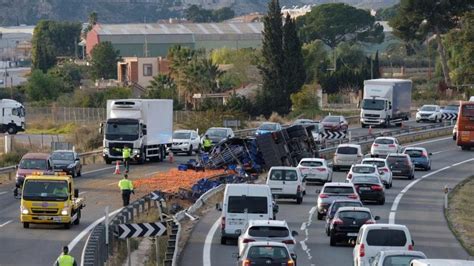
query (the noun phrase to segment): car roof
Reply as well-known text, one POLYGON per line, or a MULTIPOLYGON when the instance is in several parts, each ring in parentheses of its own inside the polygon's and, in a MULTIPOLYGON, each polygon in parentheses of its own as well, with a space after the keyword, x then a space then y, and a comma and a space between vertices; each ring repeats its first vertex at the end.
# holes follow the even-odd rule
POLYGON ((223 127, 212 127, 207 130, 214 129, 218 129, 231 130, 231 128, 223 127))
POLYGON ((273 166, 270 168, 270 172, 272 170, 296 170, 297 168, 298 167, 282 166, 273 166))
POLYGON ((323 162, 326 160, 323 158, 303 158, 300 160, 300 164, 302 161, 308 161, 319 162, 323 162))
POLYGON ((372 164, 366 164, 362 163, 360 164, 355 164, 351 166, 354 167, 360 167, 358 166, 363 167, 377 167, 372 164))
POLYGON ((408 147, 404 148, 404 151, 409 150, 427 150, 423 147, 408 147))
POLYGON ((323 188, 328 186, 333 187, 352 187, 354 186, 350 183, 340 182, 328 182, 330 183, 325 183, 323 187, 323 188))
POLYGON ((421 251, 405 250, 382 250, 384 251, 379 251, 380 254, 384 256, 399 255, 417 255, 425 257, 427 256, 422 252, 421 251))
POLYGON ((362 202, 360 200, 356 199, 338 199, 334 200, 331 204, 331 205, 335 203, 344 202, 357 202, 362 204, 362 202))
POLYGON ((197 132, 195 130, 175 130, 174 133, 186 133, 197 132))
POLYGON ((362 147, 358 144, 354 144, 344 143, 345 144, 340 144, 339 143, 338 148, 341 147, 349 147, 360 148, 362 147))
MULTIPOLYGON (((387 159, 379 158, 363 158, 362 162, 367 161, 381 161, 385 162, 386 160, 387 159)), ((366 163, 361 163, 364 164, 368 164, 366 163)))
POLYGON ((344 206, 346 207, 342 207, 338 208, 338 212, 347 211, 360 211, 367 212, 371 213, 371 210, 369 208, 365 207, 350 207, 344 206))
POLYGON ((421 107, 439 107, 439 105, 426 104, 421 107))
POLYGON ((249 248, 255 246, 274 246, 283 247, 287 248, 286 244, 282 243, 283 242, 269 241, 257 241, 255 242, 251 242, 247 243, 248 247, 249 248))
POLYGON ((395 140, 396 138, 395 137, 381 136, 382 137, 378 137, 374 140, 382 139, 386 139, 395 140))
POLYGON ((279 124, 281 123, 273 122, 264 122, 260 124, 262 125, 267 124, 271 124, 271 125, 275 124, 279 124))
POLYGON ((365 227, 368 229, 391 229, 408 230, 408 229, 405 225, 399 224, 389 224, 379 223, 377 224, 364 224, 363 227, 365 227))
POLYGON ((27 153, 21 158, 24 159, 49 159, 50 155, 51 154, 45 153, 27 153))
POLYGON ((390 153, 386 156, 389 157, 389 156, 396 157, 406 157, 409 155, 402 153, 390 153))
POLYGON ((249 226, 267 226, 284 227, 288 227, 287 222, 282 220, 249 220, 249 226))

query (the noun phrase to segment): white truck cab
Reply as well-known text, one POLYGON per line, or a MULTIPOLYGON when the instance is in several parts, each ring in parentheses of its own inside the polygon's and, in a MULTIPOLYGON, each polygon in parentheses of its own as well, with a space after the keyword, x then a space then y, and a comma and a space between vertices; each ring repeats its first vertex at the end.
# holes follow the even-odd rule
POLYGON ((16 133, 21 131, 25 131, 25 110, 24 106, 20 103, 14 100, 8 99, 0 99, 0 133, 16 134, 16 133))

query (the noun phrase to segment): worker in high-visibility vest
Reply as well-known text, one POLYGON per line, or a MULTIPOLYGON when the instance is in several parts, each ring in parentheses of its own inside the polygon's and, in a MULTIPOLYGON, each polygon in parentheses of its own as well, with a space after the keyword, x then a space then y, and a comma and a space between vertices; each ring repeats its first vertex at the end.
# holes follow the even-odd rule
POLYGON ((69 256, 69 251, 68 246, 64 246, 63 248, 63 252, 57 259, 55 263, 55 266, 77 266, 77 264, 74 258, 70 254, 69 256))
POLYGON ((114 148, 114 150, 121 151, 122 153, 123 160, 124 164, 125 170, 128 174, 129 170, 129 164, 131 157, 132 149, 128 147, 129 146, 125 144, 123 148, 122 149, 118 148, 114 148))
POLYGON ((123 179, 120 180, 118 184, 122 194, 123 205, 124 207, 128 205, 129 205, 130 197, 133 192, 134 194, 134 189, 132 181, 129 180, 127 174, 125 174, 123 179))
POLYGON ((205 135, 205 137, 203 141, 203 147, 205 152, 209 152, 212 146, 212 142, 208 135, 205 135))

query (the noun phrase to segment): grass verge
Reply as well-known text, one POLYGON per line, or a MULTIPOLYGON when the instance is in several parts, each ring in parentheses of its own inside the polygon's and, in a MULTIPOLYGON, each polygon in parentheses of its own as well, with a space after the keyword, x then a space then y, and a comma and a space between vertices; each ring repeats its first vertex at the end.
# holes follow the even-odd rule
POLYGON ((30 134, 48 134, 52 135, 65 134, 70 134, 74 132, 76 128, 76 124, 72 123, 59 124, 46 121, 45 122, 41 122, 33 123, 28 124, 25 133, 30 134))
POLYGON ((444 211, 450 228, 461 244, 466 249, 470 256, 474 256, 474 217, 472 213, 474 209, 474 199, 473 195, 474 189, 474 176, 471 176, 460 183, 449 193, 449 209, 444 211))

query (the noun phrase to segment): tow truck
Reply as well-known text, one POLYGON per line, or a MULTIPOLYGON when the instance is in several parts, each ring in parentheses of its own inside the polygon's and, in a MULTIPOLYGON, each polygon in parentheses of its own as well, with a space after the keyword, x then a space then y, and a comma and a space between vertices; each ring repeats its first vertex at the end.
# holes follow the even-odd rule
POLYGON ((79 225, 81 216, 81 210, 85 207, 85 203, 84 199, 79 197, 79 190, 74 188, 73 178, 65 173, 49 173, 45 174, 39 172, 26 176, 24 182, 21 199, 20 214, 20 220, 23 224, 23 228, 29 228, 30 223, 41 224, 61 224, 68 230, 72 224, 79 225))

